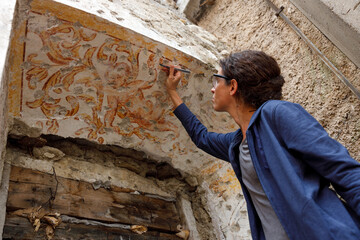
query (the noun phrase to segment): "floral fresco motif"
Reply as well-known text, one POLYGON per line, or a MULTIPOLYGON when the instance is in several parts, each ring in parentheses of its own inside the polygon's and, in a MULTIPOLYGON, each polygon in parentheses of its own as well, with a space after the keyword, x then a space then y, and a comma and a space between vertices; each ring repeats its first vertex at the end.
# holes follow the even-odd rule
POLYGON ((167 96, 158 89, 157 82, 159 71, 157 67, 162 58, 161 54, 152 52, 133 43, 85 28, 79 24, 66 22, 46 16, 33 13, 28 22, 25 51, 23 82, 24 88, 28 93, 24 99, 24 106, 30 109, 40 109, 46 121, 39 120, 38 125, 46 128, 47 133, 56 134, 61 127, 60 120, 71 119, 83 123, 73 134, 82 137, 85 133, 87 138, 103 143, 106 133, 115 133, 126 137, 136 136, 140 139, 149 139, 153 141, 161 141, 155 132, 172 131, 175 138, 178 134, 177 127, 165 119, 169 112, 168 108, 164 108, 167 96))

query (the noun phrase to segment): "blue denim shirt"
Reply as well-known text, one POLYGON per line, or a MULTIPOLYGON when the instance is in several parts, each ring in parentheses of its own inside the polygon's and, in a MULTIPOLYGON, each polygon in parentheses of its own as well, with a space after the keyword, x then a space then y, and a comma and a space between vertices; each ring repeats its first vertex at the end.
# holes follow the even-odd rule
MULTIPOLYGON (((272 100, 263 104, 253 115, 246 133, 249 147, 254 166, 262 186, 273 208, 290 239, 307 240, 329 239, 344 240, 360 239, 360 164, 351 157, 345 147, 330 137, 320 124, 307 112, 300 105, 284 101, 272 100), (342 202, 333 190, 329 189, 330 182, 336 191, 347 203, 342 202)), ((182 123, 195 145, 208 153, 223 160, 230 162, 241 185, 247 204, 250 226, 253 239, 265 239, 260 220, 242 180, 238 156, 239 146, 243 137, 240 129, 232 133, 220 134, 206 131, 208 130, 185 105, 181 104, 173 111, 182 123)))

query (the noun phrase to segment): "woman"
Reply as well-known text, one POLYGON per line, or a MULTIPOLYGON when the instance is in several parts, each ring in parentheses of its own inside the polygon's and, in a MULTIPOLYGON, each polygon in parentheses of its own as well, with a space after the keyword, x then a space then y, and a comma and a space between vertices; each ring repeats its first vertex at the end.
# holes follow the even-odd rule
POLYGON ((250 226, 253 239, 297 239, 301 240, 322 239, 360 239, 360 164, 350 157, 346 149, 339 143, 330 137, 317 121, 299 105, 281 100, 284 80, 280 73, 280 68, 274 59, 262 52, 249 50, 232 54, 220 62, 221 69, 214 75, 212 103, 215 110, 228 112, 239 126, 237 131, 226 134, 220 134, 209 132, 183 103, 176 90, 181 74, 171 67, 165 86, 175 108, 174 112, 196 145, 213 156, 230 162, 241 185, 247 204, 250 226), (346 202, 339 200, 337 192, 346 202), (332 184, 336 193, 328 187, 332 184))

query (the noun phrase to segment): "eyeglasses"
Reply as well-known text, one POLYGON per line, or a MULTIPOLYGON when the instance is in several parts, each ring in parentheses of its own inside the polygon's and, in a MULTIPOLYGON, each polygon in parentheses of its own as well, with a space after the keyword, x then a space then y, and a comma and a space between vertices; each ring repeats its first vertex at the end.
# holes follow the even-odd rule
POLYGON ((216 88, 218 84, 219 80, 218 78, 220 78, 224 79, 228 81, 232 79, 223 75, 217 74, 213 74, 212 77, 212 82, 213 88, 216 88))

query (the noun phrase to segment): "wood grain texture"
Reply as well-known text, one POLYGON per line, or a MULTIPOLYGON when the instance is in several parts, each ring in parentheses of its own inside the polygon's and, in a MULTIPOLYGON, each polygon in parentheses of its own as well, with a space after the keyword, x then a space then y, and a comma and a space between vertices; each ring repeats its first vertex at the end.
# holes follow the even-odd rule
MULTIPOLYGON (((107 189, 101 188, 95 191, 90 183, 57 177, 59 183, 55 199, 52 205, 52 210, 63 214, 75 217, 113 223, 120 223, 132 225, 143 225, 155 229, 174 232, 177 226, 180 222, 179 215, 175 206, 175 202, 155 198, 138 194, 129 193, 128 189, 114 188, 107 189)), ((18 167, 12 167, 7 206, 8 212, 20 209, 35 207, 42 205, 49 200, 51 191, 55 192, 56 181, 54 175, 18 167)))
MULTIPOLYGON (((55 234, 54 239, 79 240, 77 239, 88 240, 92 239, 95 240, 100 240, 104 239, 109 240, 176 240, 182 240, 174 234, 164 233, 156 231, 149 231, 140 235, 124 229, 99 226, 89 226, 81 224, 62 223, 59 227, 55 229, 55 234)), ((7 215, 6 221, 4 229, 3 239, 39 240, 46 239, 45 228, 41 227, 38 232, 35 232, 29 221, 25 218, 11 215, 7 215)))

